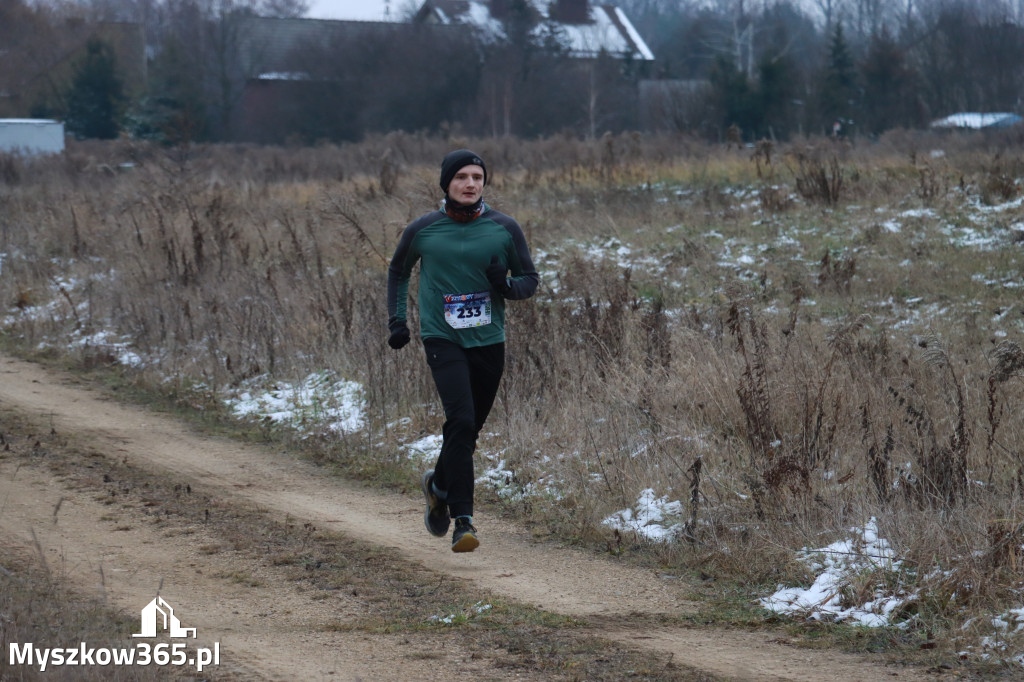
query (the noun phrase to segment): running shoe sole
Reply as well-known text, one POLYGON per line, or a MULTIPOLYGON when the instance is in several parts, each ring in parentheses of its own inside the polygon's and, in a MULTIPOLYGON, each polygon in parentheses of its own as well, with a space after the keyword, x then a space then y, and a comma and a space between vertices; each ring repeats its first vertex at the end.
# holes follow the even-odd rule
POLYGON ((450 518, 446 505, 441 514, 433 515, 434 505, 439 502, 439 498, 433 493, 432 486, 433 470, 428 470, 423 475, 421 482, 422 489, 425 496, 426 504, 426 508, 424 516, 424 522, 428 532, 437 537, 442 537, 446 536, 450 525, 450 518))
POLYGON ((480 544, 474 533, 472 531, 468 531, 452 544, 452 551, 458 553, 473 552, 480 544))

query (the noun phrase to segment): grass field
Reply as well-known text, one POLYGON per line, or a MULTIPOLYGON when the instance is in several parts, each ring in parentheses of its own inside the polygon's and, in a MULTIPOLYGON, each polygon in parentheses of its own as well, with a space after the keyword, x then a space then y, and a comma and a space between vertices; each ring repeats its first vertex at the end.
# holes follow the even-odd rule
POLYGON ((439 432, 441 414, 417 343, 397 354, 386 346, 386 263, 405 225, 438 202, 437 163, 448 149, 468 145, 485 157, 493 178, 484 198, 522 223, 543 281, 535 299, 510 305, 509 362, 501 394, 480 444, 480 498, 545 535, 716 578, 725 614, 735 593, 752 610, 781 587, 808 588, 841 553, 853 556, 819 603, 776 604, 782 617, 856 623, 855 613, 973 658, 1021 663, 1021 565, 1024 558, 1024 451, 1021 259, 1024 248, 1024 140, 1020 133, 934 137, 900 131, 875 142, 811 140, 735 150, 679 139, 630 135, 590 141, 448 140, 392 135, 341 148, 279 149, 227 147, 168 150, 130 143, 74 145, 58 160, 0 159, 0 322, 7 347, 85 368, 99 368, 214 421, 230 421, 242 396, 292 397, 287 420, 251 409, 244 421, 251 437, 285 438, 354 476, 408 486, 424 462, 407 447, 439 432), (359 394, 354 404, 317 387, 341 385, 359 394), (359 418, 338 426, 342 406, 359 418))

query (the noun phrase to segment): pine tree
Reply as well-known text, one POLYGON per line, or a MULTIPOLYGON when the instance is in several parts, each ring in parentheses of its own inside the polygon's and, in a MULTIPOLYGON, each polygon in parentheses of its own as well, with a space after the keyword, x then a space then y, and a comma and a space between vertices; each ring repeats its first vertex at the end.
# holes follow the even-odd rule
POLYGON ((762 58, 758 65, 758 85, 759 125, 757 131, 758 137, 787 137, 793 122, 791 102, 796 98, 798 77, 791 61, 783 56, 776 58, 762 58))
POLYGON ((170 36, 165 40, 163 48, 151 62, 148 92, 132 115, 131 122, 133 135, 143 138, 158 140, 167 144, 179 144, 207 140, 209 136, 209 127, 207 123, 207 102, 203 89, 204 71, 200 56, 191 53, 176 36, 170 36))
POLYGON ((865 90, 863 130, 876 134, 895 127, 915 127, 923 123, 917 112, 915 89, 916 74, 908 64, 907 55, 885 29, 873 39, 861 67, 861 72, 865 90))
POLYGON ((119 135, 125 99, 122 82, 116 72, 116 60, 112 49, 108 44, 94 38, 87 44, 85 57, 74 74, 69 94, 66 124, 67 130, 80 138, 114 139, 119 135))
POLYGON ((830 42, 828 59, 822 79, 822 83, 819 93, 819 110, 822 122, 829 129, 836 120, 848 126, 855 118, 857 87, 854 61, 844 35, 842 24, 838 23, 834 28, 830 42))
POLYGON ((759 121, 760 109, 758 99, 758 94, 744 72, 738 69, 735 63, 730 57, 721 55, 716 58, 709 74, 709 79, 715 104, 720 117, 719 122, 723 129, 736 125, 747 139, 756 132, 759 121))

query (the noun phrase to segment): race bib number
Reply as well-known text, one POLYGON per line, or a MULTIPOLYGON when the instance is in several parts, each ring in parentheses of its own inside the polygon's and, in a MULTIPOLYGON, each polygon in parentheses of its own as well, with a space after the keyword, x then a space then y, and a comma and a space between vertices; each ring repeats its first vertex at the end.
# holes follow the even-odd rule
POLYGON ((454 329, 463 329, 483 326, 491 323, 491 297, 488 291, 468 294, 444 294, 444 312, 447 323, 454 329))

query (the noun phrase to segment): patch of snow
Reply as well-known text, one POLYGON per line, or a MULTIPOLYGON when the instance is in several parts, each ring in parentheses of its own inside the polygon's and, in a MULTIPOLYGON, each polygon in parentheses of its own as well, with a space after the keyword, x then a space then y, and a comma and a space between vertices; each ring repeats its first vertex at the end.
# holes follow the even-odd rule
POLYGON ((667 497, 657 498, 654 489, 648 488, 641 493, 634 507, 618 511, 603 520, 602 524, 617 530, 633 532, 645 538, 659 542, 668 542, 677 536, 682 527, 682 523, 670 523, 671 519, 681 517, 683 512, 682 503, 678 501, 669 501, 667 497))
POLYGON ((320 372, 311 374, 297 385, 279 381, 266 388, 258 387, 261 382, 267 382, 266 377, 250 380, 249 384, 252 388, 244 390, 237 395, 227 398, 225 402, 237 417, 268 420, 274 423, 288 426, 305 433, 323 428, 340 433, 351 433, 362 429, 365 424, 364 412, 365 402, 362 386, 357 382, 338 379, 330 372, 320 372))
POLYGON ((419 459, 432 465, 436 461, 440 453, 443 440, 442 435, 429 435, 416 441, 401 446, 408 454, 411 457, 419 459))
POLYGON ((797 555, 799 559, 819 573, 810 587, 780 587, 773 595, 759 600, 764 608, 779 613, 802 616, 809 619, 853 623, 869 627, 880 627, 891 624, 890 617, 896 609, 914 597, 914 593, 898 590, 899 580, 881 580, 882 574, 898 576, 901 564, 887 541, 879 537, 876 520, 872 518, 861 528, 850 528, 851 537, 818 549, 805 548, 797 555), (849 603, 852 596, 866 591, 853 587, 867 577, 872 580, 879 573, 878 583, 870 591, 870 597, 858 604, 849 603))

